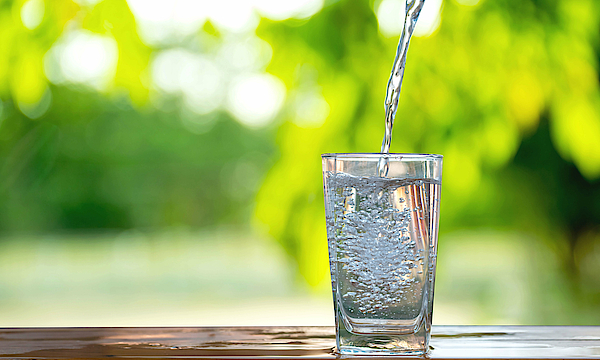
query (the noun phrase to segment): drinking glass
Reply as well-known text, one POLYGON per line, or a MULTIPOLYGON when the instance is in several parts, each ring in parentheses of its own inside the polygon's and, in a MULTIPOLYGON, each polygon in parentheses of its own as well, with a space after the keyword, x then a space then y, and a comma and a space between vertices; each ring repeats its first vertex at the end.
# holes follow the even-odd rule
POLYGON ((436 261, 442 167, 442 156, 425 154, 323 154, 322 159, 328 244, 335 314, 337 351, 341 354, 370 355, 408 355, 425 354, 429 349, 436 261))

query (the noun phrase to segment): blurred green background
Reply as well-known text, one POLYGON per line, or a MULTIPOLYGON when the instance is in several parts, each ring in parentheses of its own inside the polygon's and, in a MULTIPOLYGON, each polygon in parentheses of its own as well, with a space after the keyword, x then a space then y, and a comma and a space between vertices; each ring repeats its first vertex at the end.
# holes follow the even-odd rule
MULTIPOLYGON (((333 325, 322 192, 320 153, 331 152, 378 152, 383 134, 385 90, 402 23, 402 0, 239 0, 207 1, 185 0, 0 0, 0 326, 191 325, 333 325)), ((600 3, 592 0, 427 0, 410 49, 391 151, 437 153, 445 155, 434 324, 598 324, 600 320, 600 3)))

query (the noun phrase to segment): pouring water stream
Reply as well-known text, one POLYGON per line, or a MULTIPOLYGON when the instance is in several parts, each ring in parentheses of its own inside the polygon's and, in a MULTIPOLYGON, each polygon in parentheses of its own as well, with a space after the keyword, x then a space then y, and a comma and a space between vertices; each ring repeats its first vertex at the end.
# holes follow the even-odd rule
MULTIPOLYGON (((398 105, 406 61, 406 57, 410 41, 425 0, 406 0, 405 16, 403 29, 400 38, 390 77, 388 82, 385 101, 385 132, 381 148, 381 154, 389 154, 391 143, 393 125, 398 105)), ((380 177, 386 177, 389 169, 389 160, 384 156, 380 158, 378 166, 378 172, 380 177)))

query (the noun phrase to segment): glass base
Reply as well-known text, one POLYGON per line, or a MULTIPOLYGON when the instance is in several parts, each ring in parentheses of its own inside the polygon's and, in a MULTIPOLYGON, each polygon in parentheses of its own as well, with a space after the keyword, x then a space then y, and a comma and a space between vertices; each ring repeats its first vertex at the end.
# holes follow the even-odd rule
POLYGON ((337 339, 337 353, 341 355, 366 356, 393 356, 404 355, 409 356, 424 355, 428 353, 429 349, 429 344, 430 332, 426 329, 427 323, 423 324, 417 332, 406 334, 357 334, 349 332, 345 327, 342 322, 338 322, 338 328, 336 333, 337 339))

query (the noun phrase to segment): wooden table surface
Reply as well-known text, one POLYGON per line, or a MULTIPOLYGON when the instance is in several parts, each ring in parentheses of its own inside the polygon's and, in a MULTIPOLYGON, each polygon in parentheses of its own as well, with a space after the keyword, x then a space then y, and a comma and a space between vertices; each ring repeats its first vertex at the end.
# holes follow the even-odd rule
MULTIPOLYGON (((0 358, 25 359, 54 359, 129 358, 189 358, 194 359, 217 358, 235 359, 252 358, 286 359, 297 358, 332 359, 336 357, 332 350, 335 344, 333 327, 195 327, 191 328, 28 328, 0 329, 0 358)), ((428 357, 432 359, 499 359, 503 358, 518 359, 532 358, 539 359, 600 359, 600 326, 433 326, 431 343, 432 349, 428 357)))

